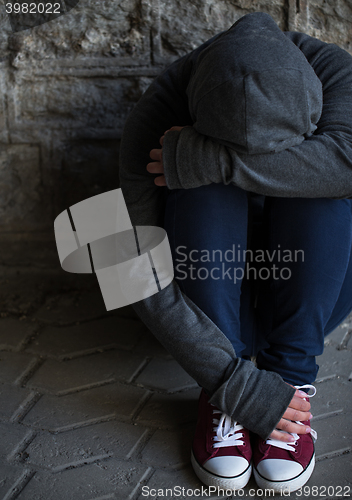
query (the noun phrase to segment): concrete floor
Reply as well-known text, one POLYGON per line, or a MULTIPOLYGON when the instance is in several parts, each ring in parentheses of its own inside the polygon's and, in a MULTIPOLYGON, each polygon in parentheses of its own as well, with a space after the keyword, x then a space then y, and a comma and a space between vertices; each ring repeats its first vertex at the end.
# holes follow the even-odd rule
MULTIPOLYGON (((40 258, 36 267, 27 265, 29 257, 24 255, 9 266, 0 265, 1 288, 0 302, 0 498, 27 500, 76 500, 166 498, 199 498, 197 488, 202 488, 190 466, 190 448, 196 417, 198 386, 168 354, 138 319, 129 307, 107 313, 94 275, 75 276, 41 264, 40 258)), ((348 331, 352 320, 348 320, 326 339, 325 353, 319 359, 320 368, 316 395, 312 400, 313 426, 319 434, 316 448, 317 462, 315 470, 300 498, 345 498, 352 493, 352 382, 352 344, 348 331)), ((264 498, 264 493, 258 490, 252 478, 242 495, 253 498, 264 498)))

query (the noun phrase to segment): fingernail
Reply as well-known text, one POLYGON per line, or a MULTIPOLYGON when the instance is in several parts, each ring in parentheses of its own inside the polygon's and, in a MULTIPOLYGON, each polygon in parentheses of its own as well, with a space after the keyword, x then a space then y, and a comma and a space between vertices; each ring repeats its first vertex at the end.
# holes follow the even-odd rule
POLYGON ((313 416, 314 415, 310 414, 309 420, 313 418, 313 416))
POLYGON ((299 393, 301 396, 307 397, 307 393, 303 391, 300 390, 299 393))
POLYGON ((296 439, 292 436, 289 437, 289 442, 294 442, 295 440, 296 439))
POLYGON ((310 433, 311 430, 310 427, 307 427, 306 429, 306 433, 310 433))

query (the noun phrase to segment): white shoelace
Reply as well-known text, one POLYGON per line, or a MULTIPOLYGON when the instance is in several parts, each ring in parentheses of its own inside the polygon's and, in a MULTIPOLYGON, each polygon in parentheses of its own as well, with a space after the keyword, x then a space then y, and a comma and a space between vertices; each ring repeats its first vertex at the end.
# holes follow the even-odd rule
POLYGON ((216 442, 212 445, 215 448, 233 446, 237 446, 244 445, 244 442, 239 438, 243 438, 243 433, 239 432, 239 431, 243 430, 243 426, 239 424, 235 421, 229 416, 225 414, 214 408, 212 413, 221 415, 220 418, 213 418, 213 424, 217 425, 212 429, 216 434, 213 439, 216 442))
MULTIPOLYGON (((294 433, 289 433, 295 438, 295 442, 290 443, 281 441, 276 439, 269 438, 266 442, 266 444, 273 446, 291 451, 295 451, 295 446, 297 445, 297 441, 301 438, 298 434, 294 433)), ((313 385, 308 384, 301 386, 295 386, 296 389, 311 389, 314 391, 313 394, 307 394, 307 397, 313 397, 316 393, 316 389, 313 385)), ((310 432, 315 442, 317 439, 317 432, 311 428, 310 432)), ((288 432, 277 429, 278 431, 283 433, 288 434, 288 432)), ((294 422, 300 425, 304 425, 300 421, 294 422)))

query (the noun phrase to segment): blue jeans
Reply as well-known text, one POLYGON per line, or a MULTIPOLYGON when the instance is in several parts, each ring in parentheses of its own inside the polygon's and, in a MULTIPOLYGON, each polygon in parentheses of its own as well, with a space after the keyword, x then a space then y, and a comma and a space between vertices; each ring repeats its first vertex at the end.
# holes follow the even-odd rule
POLYGON ((181 289, 223 332, 231 341, 238 357, 256 356, 258 368, 278 372, 289 384, 300 385, 314 382, 318 371, 315 357, 323 352, 324 337, 339 325, 352 309, 352 209, 351 200, 287 198, 262 197, 248 193, 232 185, 211 184, 194 189, 167 191, 165 226, 172 249, 176 279, 181 289))

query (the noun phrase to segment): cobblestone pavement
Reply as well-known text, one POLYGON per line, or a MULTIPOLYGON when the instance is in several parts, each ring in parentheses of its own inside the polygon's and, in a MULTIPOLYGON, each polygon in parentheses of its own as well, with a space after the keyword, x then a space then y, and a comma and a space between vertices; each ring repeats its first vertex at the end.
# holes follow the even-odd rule
MULTIPOLYGON (((1 287, 0 298, 0 498, 4 500, 76 500, 166 498, 199 498, 197 488, 202 488, 190 466, 190 447, 195 424, 199 387, 167 353, 138 319, 130 307, 107 313, 94 277, 71 275, 39 268, 35 270, 23 266, 8 268, 0 266, 1 287), (178 487, 186 490, 173 489, 173 496, 164 489, 178 487), (151 488, 159 490, 159 496, 151 488)), ((325 353, 319 359, 320 369, 316 396, 312 399, 313 426, 318 432, 316 469, 300 498, 346 498, 352 481, 352 362, 352 343, 349 331, 350 323, 348 319, 326 339, 325 353)), ((263 499, 265 493, 257 490, 252 478, 250 484, 239 494, 263 499)))

